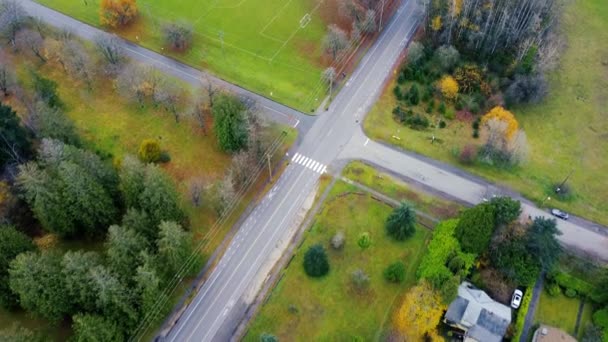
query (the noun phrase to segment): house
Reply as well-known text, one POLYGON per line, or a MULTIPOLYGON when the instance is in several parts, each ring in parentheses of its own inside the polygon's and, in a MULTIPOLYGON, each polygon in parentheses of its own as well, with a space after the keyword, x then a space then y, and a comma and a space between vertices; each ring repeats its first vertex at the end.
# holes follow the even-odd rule
POLYGON ((445 315, 444 322, 451 326, 464 331, 464 342, 501 342, 511 322, 511 309, 507 306, 497 302, 491 298, 483 291, 478 289, 470 283, 465 281, 458 287, 458 296, 450 305, 445 315))
POLYGON ((541 325, 535 332, 533 336, 532 342, 552 342, 556 341, 563 342, 576 342, 577 340, 562 330, 557 328, 544 325, 541 325))

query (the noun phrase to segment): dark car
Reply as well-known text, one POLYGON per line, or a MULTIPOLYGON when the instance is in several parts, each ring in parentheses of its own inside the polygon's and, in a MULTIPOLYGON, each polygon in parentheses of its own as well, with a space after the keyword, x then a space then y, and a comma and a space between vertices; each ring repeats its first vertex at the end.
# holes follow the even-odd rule
POLYGON ((551 214, 555 216, 564 220, 568 220, 569 216, 569 214, 558 209, 552 209, 551 212, 551 214))

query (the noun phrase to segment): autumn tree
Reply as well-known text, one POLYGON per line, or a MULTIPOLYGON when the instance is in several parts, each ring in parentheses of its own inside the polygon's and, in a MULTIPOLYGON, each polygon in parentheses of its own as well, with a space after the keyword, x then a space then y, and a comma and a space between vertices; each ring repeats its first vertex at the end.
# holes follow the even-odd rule
POLYGON ((144 139, 140 145, 138 152, 138 155, 141 161, 147 163, 154 163, 159 161, 162 153, 158 140, 154 139, 144 139))
POLYGON ((394 209, 387 219, 385 225, 388 235, 396 240, 401 241, 405 240, 413 236, 415 232, 416 215, 412 207, 403 201, 398 207, 394 209))
POLYGON ((341 29, 336 25, 329 25, 327 33, 323 41, 323 45, 325 50, 329 52, 335 61, 340 52, 346 48, 348 44, 348 39, 345 31, 341 29))
POLYGON ((459 90, 459 84, 452 76, 446 75, 439 81, 439 88, 443 96, 446 100, 453 101, 455 100, 458 94, 459 90))
POLYGON ((136 0, 101 0, 100 7, 100 20, 101 24, 110 26, 114 28, 123 27, 134 21, 138 14, 138 10, 136 0))
POLYGON ((499 106, 493 108, 487 113, 482 117, 482 125, 493 119, 497 120, 506 124, 506 128, 504 133, 506 140, 512 139, 519 128, 519 125, 516 119, 512 113, 504 108, 499 106))
POLYGON ((423 281, 422 283, 408 290, 400 307, 396 315, 396 325, 401 334, 405 337, 407 341, 422 341, 428 336, 436 336, 436 328, 440 322, 441 317, 445 308, 440 295, 432 289, 428 283, 423 281))

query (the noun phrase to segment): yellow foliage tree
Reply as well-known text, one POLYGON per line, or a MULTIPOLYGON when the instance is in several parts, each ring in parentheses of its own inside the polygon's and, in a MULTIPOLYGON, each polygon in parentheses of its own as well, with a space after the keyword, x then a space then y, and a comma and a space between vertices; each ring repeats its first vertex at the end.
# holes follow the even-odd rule
POLYGON ((455 78, 460 86, 462 92, 467 93, 479 88, 482 81, 482 72, 476 65, 468 64, 456 69, 454 74, 455 78))
POLYGON ((442 94, 447 100, 454 100, 457 96, 459 89, 459 85, 457 81, 452 77, 448 75, 445 75, 439 82, 439 87, 442 94))
POLYGON ((511 112, 500 106, 496 106, 482 117, 482 123, 485 124, 489 121, 493 119, 503 122, 506 126, 504 133, 508 141, 510 141, 518 131, 519 127, 517 120, 511 112))
POLYGON ((136 0, 101 0, 100 7, 100 21, 102 25, 107 25, 115 28, 125 26, 132 22, 138 16, 138 10, 136 0))
POLYGON ((454 16, 458 16, 461 12, 462 10, 463 0, 453 0, 453 14, 454 16))
POLYGON ((442 25, 442 23, 441 16, 437 15, 439 16, 434 17, 431 22, 431 27, 433 31, 438 31, 441 29, 442 25))
POLYGON ((400 333, 403 334, 407 341, 422 341, 426 335, 434 340, 436 336, 436 327, 440 322, 445 306, 442 302, 441 295, 433 290, 430 284, 423 282, 422 283, 410 289, 406 295, 401 306, 398 311, 396 317, 396 325, 400 333))

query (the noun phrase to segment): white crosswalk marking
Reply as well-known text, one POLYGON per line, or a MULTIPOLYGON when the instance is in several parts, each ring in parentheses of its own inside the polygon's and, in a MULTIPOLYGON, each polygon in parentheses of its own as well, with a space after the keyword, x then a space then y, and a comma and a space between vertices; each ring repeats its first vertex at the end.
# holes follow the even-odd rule
POLYGON ((309 158, 299 153, 295 153, 291 160, 293 162, 301 165, 311 170, 316 173, 323 174, 327 171, 327 166, 311 158, 309 158))

